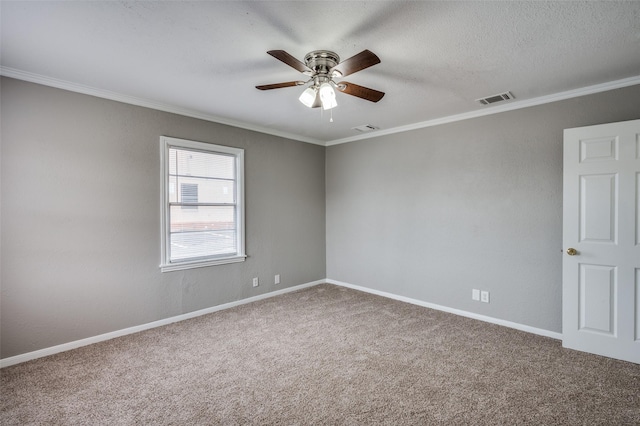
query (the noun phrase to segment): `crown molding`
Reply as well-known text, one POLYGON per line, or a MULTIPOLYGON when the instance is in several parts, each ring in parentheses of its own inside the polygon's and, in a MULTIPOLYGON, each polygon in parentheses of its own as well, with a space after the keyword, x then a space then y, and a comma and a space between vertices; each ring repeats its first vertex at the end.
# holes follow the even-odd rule
POLYGON ((503 105, 486 107, 481 109, 411 124, 335 140, 324 141, 312 138, 215 116, 198 111, 122 94, 66 81, 7 67, 0 66, 0 75, 79 93, 176 114, 240 128, 312 144, 320 145, 325 147, 420 129, 525 108, 583 96, 631 86, 640 84, 640 75, 613 81, 529 99, 512 101, 503 105))
POLYGON ((365 134, 326 142, 324 146, 331 146, 366 139, 383 136, 429 127, 485 116, 510 111, 593 94, 626 87, 640 84, 640 75, 628 78, 557 93, 530 99, 518 100, 502 105, 490 107, 468 112, 425 121, 403 126, 381 130, 365 134))
POLYGON ((153 109, 226 125, 308 143, 325 146, 325 142, 317 139, 305 137, 300 135, 280 131, 269 128, 232 120, 193 110, 159 102, 147 99, 126 95, 119 93, 87 86, 7 67, 0 66, 0 75, 52 87, 129 104, 153 109))

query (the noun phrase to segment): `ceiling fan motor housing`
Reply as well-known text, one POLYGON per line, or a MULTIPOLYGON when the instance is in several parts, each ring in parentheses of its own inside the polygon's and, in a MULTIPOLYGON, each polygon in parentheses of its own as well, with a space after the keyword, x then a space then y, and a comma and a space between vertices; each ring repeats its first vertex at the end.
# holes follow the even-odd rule
POLYGON ((337 71, 332 72, 334 75, 329 75, 331 69, 338 65, 340 61, 339 55, 334 52, 325 50, 317 50, 309 53, 305 56, 305 64, 313 71, 309 75, 316 76, 326 77, 330 78, 341 74, 337 71))

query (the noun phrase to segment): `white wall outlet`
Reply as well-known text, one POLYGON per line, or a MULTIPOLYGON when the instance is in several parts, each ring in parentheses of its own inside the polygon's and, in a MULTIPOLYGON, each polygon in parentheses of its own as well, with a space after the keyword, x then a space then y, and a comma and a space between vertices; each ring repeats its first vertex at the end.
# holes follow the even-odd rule
POLYGON ((480 290, 476 289, 472 289, 472 300, 477 301, 481 300, 480 299, 480 290))
POLYGON ((481 291, 480 300, 485 303, 489 303, 490 299, 489 296, 489 292, 487 291, 481 291))
POLYGON ((276 274, 274 278, 274 284, 280 284, 280 274, 276 274))
POLYGON ((254 277, 252 281, 253 287, 258 287, 259 285, 259 281, 258 277, 254 277))

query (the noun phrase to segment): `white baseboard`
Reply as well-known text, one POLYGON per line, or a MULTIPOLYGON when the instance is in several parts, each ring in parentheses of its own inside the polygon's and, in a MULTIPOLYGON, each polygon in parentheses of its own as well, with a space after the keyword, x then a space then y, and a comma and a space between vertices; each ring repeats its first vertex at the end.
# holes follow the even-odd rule
POLYGON ((11 357, 0 360, 0 368, 6 367, 28 361, 104 341, 181 321, 265 299, 325 283, 336 285, 420 306, 450 313, 535 334, 560 340, 563 334, 500 319, 431 303, 411 298, 330 279, 323 279, 236 301, 148 323, 87 338, 11 357))
POLYGON ((326 282, 326 280, 320 280, 286 288, 268 293, 196 311, 191 312, 128 328, 98 335, 83 339, 62 344, 47 348, 3 359, 0 359, 0 368, 2 368, 77 348, 150 329, 189 319, 211 313, 269 298, 321 284, 326 282))
POLYGON ((482 321, 507 327, 559 340, 562 340, 562 334, 555 332, 495 318, 462 310, 452 308, 423 301, 382 291, 372 289, 330 279, 325 279, 327 283, 357 290, 408 303, 450 313, 482 321))

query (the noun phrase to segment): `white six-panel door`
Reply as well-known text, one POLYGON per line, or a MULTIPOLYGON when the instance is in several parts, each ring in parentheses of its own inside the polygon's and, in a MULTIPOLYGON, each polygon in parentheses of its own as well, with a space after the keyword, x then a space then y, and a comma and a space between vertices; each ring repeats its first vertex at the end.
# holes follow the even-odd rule
POLYGON ((564 131, 563 218, 563 346, 570 348, 633 362, 640 363, 640 119, 624 122, 570 129, 564 131))

